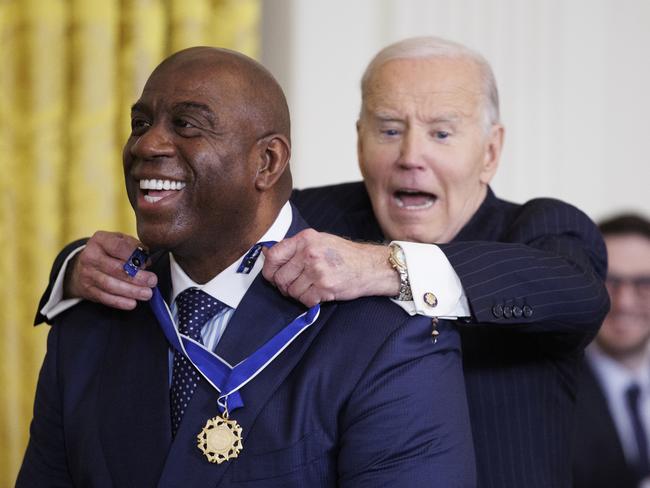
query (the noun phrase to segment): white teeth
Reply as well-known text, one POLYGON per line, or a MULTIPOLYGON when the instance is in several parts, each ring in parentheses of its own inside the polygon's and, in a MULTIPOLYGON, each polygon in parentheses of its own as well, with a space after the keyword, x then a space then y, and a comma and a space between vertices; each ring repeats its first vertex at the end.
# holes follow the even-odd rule
MULTIPOLYGON (((435 201, 435 198, 430 198, 421 204, 417 205, 409 205, 405 204, 403 200, 398 197, 394 197, 394 201, 399 208, 404 208, 410 210, 420 210, 427 209, 434 205, 435 201)), ((412 192, 407 192, 410 193, 412 192)))
POLYGON ((150 203, 154 203, 162 199, 163 197, 156 196, 144 195, 145 202, 146 201, 150 203))
POLYGON ((166 180, 158 179, 143 179, 139 181, 139 185, 140 189, 147 190, 179 190, 185 187, 187 185, 183 182, 179 181, 166 180))
POLYGON ((423 204, 419 205, 406 205, 399 199, 397 199, 397 205, 401 208, 411 209, 415 210, 424 209, 430 208, 433 204, 435 202, 431 201, 428 201, 423 204))

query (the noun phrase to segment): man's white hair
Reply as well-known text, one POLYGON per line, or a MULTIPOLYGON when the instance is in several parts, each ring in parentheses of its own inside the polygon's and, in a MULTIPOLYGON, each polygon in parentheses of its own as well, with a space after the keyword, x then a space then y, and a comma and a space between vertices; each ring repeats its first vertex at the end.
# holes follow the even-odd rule
POLYGON ((390 60, 399 59, 415 59, 442 58, 465 59, 475 63, 479 70, 482 84, 483 108, 484 123, 486 130, 500 121, 498 91, 493 72, 489 64, 481 54, 455 42, 432 36, 423 36, 404 39, 392 44, 379 51, 366 68, 361 81, 362 101, 362 111, 370 80, 378 69, 390 60))

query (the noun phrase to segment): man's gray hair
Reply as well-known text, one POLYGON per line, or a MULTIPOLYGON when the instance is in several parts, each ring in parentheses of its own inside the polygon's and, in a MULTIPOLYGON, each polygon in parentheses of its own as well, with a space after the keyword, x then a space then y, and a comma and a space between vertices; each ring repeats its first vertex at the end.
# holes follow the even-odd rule
POLYGON ((486 131, 492 125, 500 122, 498 90, 493 72, 489 64, 481 54, 455 42, 432 36, 424 36, 404 39, 388 46, 381 50, 371 61, 364 72, 361 82, 362 105, 369 88, 369 83, 376 70, 389 61, 394 59, 441 58, 466 59, 475 63, 479 70, 481 78, 484 103, 483 115, 486 131))

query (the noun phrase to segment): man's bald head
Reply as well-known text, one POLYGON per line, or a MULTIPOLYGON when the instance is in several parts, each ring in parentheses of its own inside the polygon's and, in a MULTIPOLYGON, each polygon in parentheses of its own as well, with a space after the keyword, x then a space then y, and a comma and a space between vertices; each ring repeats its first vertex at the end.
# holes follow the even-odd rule
POLYGON ((227 80, 241 93, 243 98, 247 103, 241 105, 241 109, 249 117, 258 123, 263 133, 277 133, 286 137, 290 142, 290 118, 288 105, 282 89, 271 73, 262 65, 248 56, 238 52, 221 48, 202 46, 198 46, 185 49, 175 53, 161 62, 153 72, 152 76, 162 69, 177 69, 181 70, 196 69, 214 70, 215 75, 227 80))

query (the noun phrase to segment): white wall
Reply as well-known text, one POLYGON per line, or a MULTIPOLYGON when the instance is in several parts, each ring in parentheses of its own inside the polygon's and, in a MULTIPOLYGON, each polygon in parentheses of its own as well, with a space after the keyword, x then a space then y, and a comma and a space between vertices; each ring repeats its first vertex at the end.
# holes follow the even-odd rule
POLYGON ((481 52, 491 62, 500 88, 502 115, 506 128, 506 143, 500 170, 492 184, 498 195, 518 202, 537 196, 554 196, 578 205, 596 219, 627 208, 650 212, 650 0, 344 0, 265 0, 262 62, 277 76, 287 93, 293 116, 293 167, 295 186, 304 187, 360 179, 356 163, 356 136, 354 126, 359 108, 359 80, 366 64, 379 49, 391 42, 415 35, 432 34, 459 41, 481 52))

